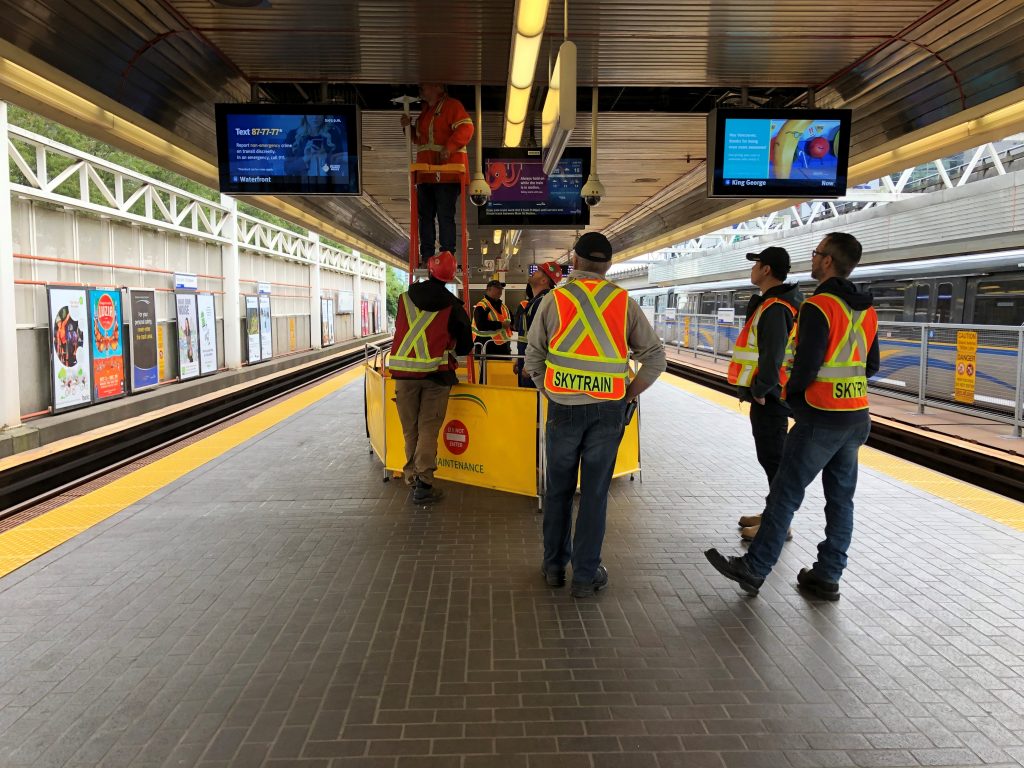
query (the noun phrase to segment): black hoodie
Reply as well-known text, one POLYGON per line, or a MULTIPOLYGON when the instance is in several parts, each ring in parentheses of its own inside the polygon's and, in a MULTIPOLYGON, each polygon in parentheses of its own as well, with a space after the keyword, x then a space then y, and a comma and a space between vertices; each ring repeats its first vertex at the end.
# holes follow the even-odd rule
MULTIPOLYGON (((826 317, 818 307, 804 303, 798 316, 798 336, 793 367, 786 388, 786 400, 792 408, 797 421, 839 428, 853 426, 870 420, 869 410, 847 411, 825 411, 806 404, 804 393, 817 376, 826 355, 829 339, 829 327, 826 317)), ((854 311, 864 310, 872 306, 873 300, 870 293, 858 291, 853 283, 843 278, 833 277, 819 285, 814 295, 825 293, 836 295, 854 311)), ((866 375, 869 379, 878 371, 880 362, 878 341, 876 336, 868 352, 866 363, 866 375)))
MULTIPOLYGON (((448 323, 448 331, 455 343, 455 354, 459 356, 467 355, 472 349, 473 343, 470 321, 460 300, 448 290, 444 282, 431 277, 428 280, 411 285, 408 291, 409 298, 418 309, 425 311, 436 312, 451 306, 448 323)), ((455 371, 442 371, 426 376, 427 380, 448 386, 454 385, 458 380, 455 371)))
MULTIPOLYGON (((795 321, 795 315, 781 304, 774 304, 762 313, 757 325, 757 340, 759 357, 757 374, 750 387, 738 387, 740 401, 752 401, 753 397, 765 398, 765 408, 781 413, 789 413, 789 408, 781 398, 781 386, 779 380, 779 370, 784 360, 786 344, 795 321)), ((765 293, 752 296, 746 311, 746 317, 752 316, 763 302, 770 298, 781 298, 799 310, 803 298, 795 283, 784 283, 768 289, 765 293)))

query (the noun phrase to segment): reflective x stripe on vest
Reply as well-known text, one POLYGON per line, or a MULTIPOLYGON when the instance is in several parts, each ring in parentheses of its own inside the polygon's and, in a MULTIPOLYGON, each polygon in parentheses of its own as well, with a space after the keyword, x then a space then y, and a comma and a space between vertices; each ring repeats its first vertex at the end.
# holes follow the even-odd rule
MULTIPOLYGON (((500 329, 494 330, 480 330, 476 327, 475 316, 474 312, 473 329, 476 338, 480 338, 492 341, 497 344, 506 344, 511 338, 510 334, 506 332, 504 325, 500 329)), ((504 324, 510 319, 507 307, 503 303, 500 317, 488 300, 482 299, 474 307, 482 307, 486 309, 492 321, 504 324)))
POLYGON ((626 291, 605 280, 574 280, 553 292, 560 323, 550 340, 546 360, 545 387, 550 392, 568 394, 584 394, 597 399, 621 399, 625 394, 628 369, 627 325, 628 295, 626 291))
POLYGON ((832 294, 818 294, 807 300, 824 313, 829 323, 829 341, 825 359, 815 379, 805 392, 805 401, 810 405, 821 410, 840 411, 864 410, 868 408, 866 365, 868 352, 874 342, 877 332, 877 315, 873 307, 863 310, 853 310, 842 300, 832 294))
POLYGON ((389 366, 392 370, 413 373, 435 373, 445 361, 444 356, 434 358, 430 357, 427 335, 427 330, 430 324, 439 313, 419 310, 409 298, 408 293, 403 293, 401 297, 409 327, 408 331, 397 349, 391 354, 389 366))
MULTIPOLYGON (((757 340, 757 327, 763 312, 774 304, 782 304, 795 316, 796 308, 787 301, 774 296, 762 302, 752 316, 748 318, 736 341, 728 371, 728 381, 732 384, 745 387, 750 387, 758 370, 759 352, 757 340)), ((780 383, 784 385, 788 378, 788 371, 784 361, 780 369, 780 383)), ((793 334, 792 329, 786 342, 788 350, 793 334)))

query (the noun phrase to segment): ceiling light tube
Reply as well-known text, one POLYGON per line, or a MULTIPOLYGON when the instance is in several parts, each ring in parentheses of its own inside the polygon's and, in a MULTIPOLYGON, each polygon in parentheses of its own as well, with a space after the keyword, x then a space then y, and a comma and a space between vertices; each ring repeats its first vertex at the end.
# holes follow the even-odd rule
POLYGON ((515 22, 510 57, 503 145, 515 147, 521 142, 529 109, 529 99, 548 13, 548 0, 517 0, 515 11, 515 22))

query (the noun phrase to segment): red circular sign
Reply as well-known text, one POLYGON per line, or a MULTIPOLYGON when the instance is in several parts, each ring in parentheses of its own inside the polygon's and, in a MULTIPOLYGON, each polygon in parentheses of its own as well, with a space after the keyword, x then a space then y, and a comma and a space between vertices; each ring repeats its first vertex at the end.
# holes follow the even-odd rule
POLYGON ((456 455, 460 455, 467 450, 469 442, 469 437, 468 430, 464 423, 458 420, 451 420, 444 426, 443 433, 444 443, 449 452, 456 455))
POLYGON ((965 372, 965 364, 961 362, 957 366, 957 373, 961 374, 962 376, 965 372))
POLYGON ((966 367, 966 373, 969 377, 970 376, 974 375, 974 367, 972 364, 968 363, 966 367))
POLYGON ((97 318, 101 327, 106 331, 110 331, 114 325, 115 319, 115 310, 113 301, 110 295, 104 293, 99 298, 97 302, 97 318))

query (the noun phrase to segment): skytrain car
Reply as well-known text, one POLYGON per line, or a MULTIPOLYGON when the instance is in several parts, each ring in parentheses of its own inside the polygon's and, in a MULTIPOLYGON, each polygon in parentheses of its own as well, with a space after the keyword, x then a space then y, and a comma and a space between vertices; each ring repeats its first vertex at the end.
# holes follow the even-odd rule
MULTIPOLYGON (((917 261, 860 266, 853 274, 855 284, 872 292, 880 321, 978 326, 977 370, 975 400, 982 408, 1012 412, 1019 360, 1017 332, 986 329, 982 326, 1024 326, 1024 249, 917 261)), ((672 307, 680 317, 687 315, 715 316, 719 309, 732 307, 741 318, 754 289, 746 279, 724 281, 631 291, 642 303, 655 306, 657 315, 672 307)), ((917 390, 922 339, 921 326, 887 326, 880 330, 881 369, 871 382, 876 388, 911 392, 917 390)), ((930 399, 952 399, 958 329, 952 328, 928 328, 923 342, 928 345, 926 392, 930 399)), ((718 354, 729 355, 737 328, 718 326, 709 318, 676 321, 665 335, 687 347, 710 352, 717 342, 718 354)), ((807 296, 816 287, 808 272, 791 274, 807 296)))

